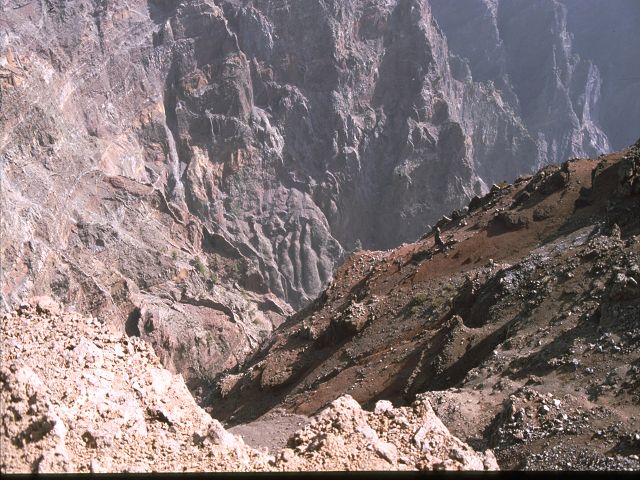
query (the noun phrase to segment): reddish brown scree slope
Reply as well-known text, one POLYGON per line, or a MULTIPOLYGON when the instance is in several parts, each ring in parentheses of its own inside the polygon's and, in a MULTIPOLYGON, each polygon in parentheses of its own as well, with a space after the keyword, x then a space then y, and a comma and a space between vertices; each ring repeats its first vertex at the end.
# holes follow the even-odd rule
POLYGON ((496 185, 486 197, 473 199, 467 210, 458 211, 438 223, 448 249, 439 249, 432 234, 388 252, 357 252, 339 270, 332 284, 314 304, 279 327, 271 342, 242 369, 220 378, 217 394, 208 399, 215 416, 233 423, 250 420, 276 407, 303 414, 313 413, 344 392, 365 403, 386 397, 403 404, 425 390, 443 400, 441 414, 447 416, 455 433, 468 440, 498 448, 498 459, 507 467, 534 468, 538 466, 567 468, 570 463, 588 468, 625 467, 640 451, 640 412, 638 390, 640 323, 640 238, 640 143, 627 150, 595 160, 574 160, 544 169, 532 177, 521 177, 512 185, 496 185), (522 424, 509 439, 506 425, 518 424, 510 409, 522 402, 539 401, 544 415, 553 407, 553 415, 538 421, 537 411, 524 410, 522 424), (556 446, 572 450, 536 460, 535 452, 553 452, 556 446), (625 454, 624 461, 608 457, 625 454), (556 402, 568 409, 559 412, 556 402))

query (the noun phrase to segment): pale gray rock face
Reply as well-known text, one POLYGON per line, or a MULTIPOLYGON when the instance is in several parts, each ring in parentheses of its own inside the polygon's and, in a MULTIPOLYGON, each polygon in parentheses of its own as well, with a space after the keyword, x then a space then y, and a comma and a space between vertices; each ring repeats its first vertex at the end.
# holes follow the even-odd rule
MULTIPOLYGON (((48 295, 103 317, 152 342, 165 364, 193 379, 209 379, 244 360, 290 312, 311 300, 326 286, 345 253, 358 245, 374 249, 388 248, 420 236, 427 225, 487 189, 487 185, 536 168, 538 164, 608 149, 614 109, 638 84, 615 78, 616 68, 602 64, 606 47, 592 60, 576 57, 568 27, 579 25, 574 42, 579 53, 590 46, 588 26, 596 20, 582 12, 581 2, 497 2, 466 2, 469 11, 455 12, 437 0, 257 1, 84 0, 39 2, 1 1, 0 45, 0 151, 2 190, 2 304, 7 307, 33 295, 48 295), (455 24, 453 15, 467 15, 465 23, 455 24)), ((638 103, 624 105, 632 119, 638 103)), ((631 53, 620 53, 617 58, 631 62, 631 53)))
POLYGON ((291 308, 252 278, 252 259, 219 236, 200 218, 190 213, 184 205, 179 158, 171 131, 171 116, 165 109, 165 91, 172 66, 171 49, 160 44, 164 26, 146 1, 101 2, 79 1, 42 3, 2 2, 3 31, 0 35, 1 132, 0 137, 2 232, 2 307, 18 304, 32 295, 46 294, 97 316, 153 343, 166 366, 182 373, 192 386, 242 362, 289 312, 291 308))
POLYGON ((192 3, 178 9, 170 24, 173 54, 173 68, 166 94, 167 112, 173 111, 178 150, 186 169, 182 178, 189 208, 210 221, 217 232, 242 244, 260 259, 262 277, 269 289, 296 306, 313 297, 326 282, 343 250, 359 244, 369 248, 386 248, 420 235, 441 213, 459 207, 464 200, 483 191, 485 184, 527 169, 527 160, 536 152, 533 139, 493 87, 453 78, 446 40, 433 20, 428 1, 326 3, 315 1, 299 2, 285 7, 266 1, 244 3, 222 2, 225 26, 206 28, 202 39, 192 39, 184 26, 193 22, 193 8, 214 8, 192 3))
POLYGON ((614 150, 623 148, 637 140, 640 135, 640 64, 637 60, 637 54, 640 43, 640 32, 638 28, 640 21, 640 4, 632 0, 621 0, 612 5, 592 0, 563 0, 563 4, 567 6, 567 26, 573 37, 574 50, 582 57, 591 60, 598 68, 602 76, 601 97, 599 104, 598 119, 614 150))
POLYGON ((517 1, 503 0, 470 0, 461 9, 459 4, 445 0, 432 0, 433 13, 447 38, 451 53, 463 60, 475 81, 493 83, 536 141, 538 165, 561 162, 570 157, 586 157, 626 147, 637 140, 640 121, 640 105, 637 99, 640 88, 640 67, 634 57, 640 45, 640 36, 637 32, 640 10, 636 1, 621 1, 614 4, 595 1, 553 0, 517 1))

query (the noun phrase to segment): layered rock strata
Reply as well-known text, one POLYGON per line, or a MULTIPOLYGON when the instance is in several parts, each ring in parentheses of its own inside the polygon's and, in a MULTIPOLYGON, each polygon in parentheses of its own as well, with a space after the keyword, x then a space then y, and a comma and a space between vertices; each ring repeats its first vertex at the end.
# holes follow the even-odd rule
MULTIPOLYGON (((422 235, 426 225, 491 185, 547 162, 607 150, 609 134, 618 141, 630 132, 619 124, 633 125, 638 104, 622 99, 638 89, 627 48, 614 57, 628 66, 620 70, 603 64, 609 46, 587 57, 593 37, 587 30, 596 20, 582 2, 493 2, 468 2, 469 11, 451 10, 455 2, 416 0, 369 0, 288 2, 191 0, 179 3, 162 0, 21 2, 5 0, 0 4, 3 30, 0 36, 0 113, 2 304, 5 309, 34 294, 49 294, 151 341, 167 366, 183 373, 190 382, 205 384, 222 371, 242 362, 290 313, 306 304, 325 288, 345 253, 358 247, 389 248, 422 235), (613 112, 624 103, 627 119, 614 122, 613 112)), ((634 9, 610 10, 607 22, 633 23, 634 9)), ((619 45, 620 35, 627 35, 631 53, 638 36, 626 26, 622 34, 606 34, 607 45, 619 45)))

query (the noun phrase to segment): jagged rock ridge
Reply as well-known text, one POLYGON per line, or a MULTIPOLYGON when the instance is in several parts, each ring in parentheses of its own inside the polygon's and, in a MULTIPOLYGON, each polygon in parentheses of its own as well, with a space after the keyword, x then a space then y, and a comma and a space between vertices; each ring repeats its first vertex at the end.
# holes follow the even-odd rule
MULTIPOLYGON (((4 30, 0 38, 2 201, 2 298, 4 308, 34 294, 46 294, 94 313, 152 341, 167 366, 183 372, 188 379, 209 379, 243 361, 294 308, 303 306, 327 285, 344 253, 359 244, 369 248, 388 248, 420 235, 428 223, 499 181, 546 162, 607 149, 607 130, 597 118, 599 82, 604 92, 616 69, 593 66, 573 56, 567 28, 594 20, 581 14, 581 4, 569 4, 568 23, 558 2, 539 0, 520 13, 515 3, 476 2, 490 9, 478 26, 478 42, 489 52, 489 73, 478 70, 478 57, 461 50, 457 30, 449 26, 441 2, 376 0, 277 2, 131 0, 120 2, 82 0, 40 3, 5 0, 1 3, 4 30), (522 18, 542 20, 527 22, 527 32, 552 29, 548 42, 519 43, 516 37, 522 18), (522 78, 530 77, 541 94, 534 96, 522 78), (499 35, 479 34, 494 23, 499 35)), ((614 83, 626 92, 637 89, 634 78, 614 83)), ((583 52, 590 40, 576 39, 583 52)))
POLYGON ((513 184, 496 185, 489 194, 437 223, 441 233, 427 233, 419 241, 388 251, 364 251, 353 255, 338 271, 332 284, 315 302, 280 326, 246 366, 223 376, 207 402, 215 417, 230 423, 253 421, 278 408, 297 414, 312 414, 345 391, 367 406, 383 397, 403 405, 425 394, 450 429, 477 448, 494 448, 502 469, 638 469, 640 449, 638 414, 640 315, 640 142, 619 153, 592 160, 572 160, 519 179, 513 184))

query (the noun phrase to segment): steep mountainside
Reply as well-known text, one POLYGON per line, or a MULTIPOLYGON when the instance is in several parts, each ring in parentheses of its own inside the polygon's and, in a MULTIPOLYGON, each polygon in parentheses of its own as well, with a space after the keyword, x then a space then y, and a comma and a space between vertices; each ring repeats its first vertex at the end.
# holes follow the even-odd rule
POLYGON ((431 0, 433 12, 447 39, 452 54, 463 58, 475 81, 492 81, 537 141, 539 163, 560 163, 570 157, 607 151, 610 146, 617 151, 636 140, 640 120, 640 101, 634 93, 640 89, 640 66, 635 59, 640 36, 636 27, 640 19, 640 6, 635 0, 621 0, 610 6, 597 0, 468 0, 463 10, 456 3, 445 0, 431 0))
POLYGON ((269 343, 242 370, 224 376, 208 402, 214 417, 233 423, 250 421, 277 407, 301 414, 314 413, 343 392, 368 405, 383 397, 404 404, 425 391, 451 430, 477 448, 494 448, 501 468, 640 468, 640 416, 640 215, 640 142, 620 153, 593 160, 573 160, 507 184, 496 185, 486 197, 473 199, 468 208, 438 222, 441 235, 427 234, 420 241, 387 251, 355 253, 338 271, 334 281, 319 299, 278 328, 269 343))
MULTIPOLYGON (((602 153, 609 150, 609 144, 598 115, 603 80, 598 66, 590 57, 582 58, 573 50, 572 33, 567 26, 567 11, 560 0, 509 0, 505 1, 475 0, 468 2, 470 8, 463 11, 453 1, 433 0, 434 12, 448 39, 453 52, 468 60, 468 67, 474 77, 495 83, 504 94, 505 99, 520 117, 536 141, 539 166, 549 163, 559 163, 571 157, 602 153)), ((617 148, 622 148, 635 140, 635 134, 617 148)), ((586 7, 575 5, 573 9, 582 12, 586 7)), ((594 20, 588 27, 593 28, 598 22, 594 20)), ((634 116, 640 120, 640 111, 636 111, 634 116)), ((638 88, 637 80, 628 80, 638 88)), ((611 131, 617 131, 617 125, 611 125, 611 131)), ((611 80, 617 79, 619 75, 613 74, 611 80)))
MULTIPOLYGON (((444 212, 458 207, 492 183, 573 155, 594 155, 609 148, 608 132, 619 125, 610 119, 624 98, 614 92, 638 92, 632 66, 621 70, 601 65, 607 49, 616 48, 621 34, 607 34, 595 60, 575 56, 569 30, 576 24, 576 45, 585 56, 592 38, 587 27, 598 19, 583 12, 582 2, 567 2, 569 14, 558 1, 516 2, 478 1, 477 37, 467 42, 443 2, 422 0, 308 0, 296 2, 216 0, 77 0, 36 2, 1 0, 0 5, 0 112, 2 308, 7 308, 35 294, 48 294, 150 340, 167 367, 183 373, 192 386, 242 362, 293 309, 304 306, 326 287, 345 252, 357 246, 386 249, 416 238, 444 212), (490 54, 487 60, 463 47, 468 42, 490 54), (603 125, 597 108, 606 113, 603 125)), ((633 24, 632 7, 607 16, 610 23, 633 24)), ((624 104, 629 125, 637 118, 637 103, 624 104)), ((630 53, 639 37, 629 32, 630 53)), ((632 61, 626 49, 618 58, 632 61)))
POLYGON ((640 17, 640 4, 633 0, 618 0, 614 8, 602 8, 602 3, 595 0, 563 0, 563 4, 567 6, 567 28, 572 33, 574 49, 582 57, 589 60, 599 69, 602 79, 600 91, 599 111, 595 112, 604 131, 609 139, 610 145, 616 150, 624 147, 632 142, 638 134, 638 125, 640 125, 640 98, 635 94, 640 86, 640 65, 636 60, 636 46, 640 44, 640 33, 637 27, 640 17))
POLYGON ((0 330, 3 346, 0 352, 0 473, 120 472, 367 470, 493 470, 498 468, 492 452, 477 452, 450 434, 437 417, 427 399, 419 400, 409 407, 395 409, 387 402, 381 402, 373 413, 365 411, 348 394, 337 400, 292 436, 286 448, 274 447, 274 455, 248 447, 243 440, 229 433, 194 402, 180 375, 174 375, 162 368, 158 358, 146 342, 114 332, 96 319, 64 311, 51 298, 39 297, 34 305, 22 304, 18 310, 3 315, 0 330))

